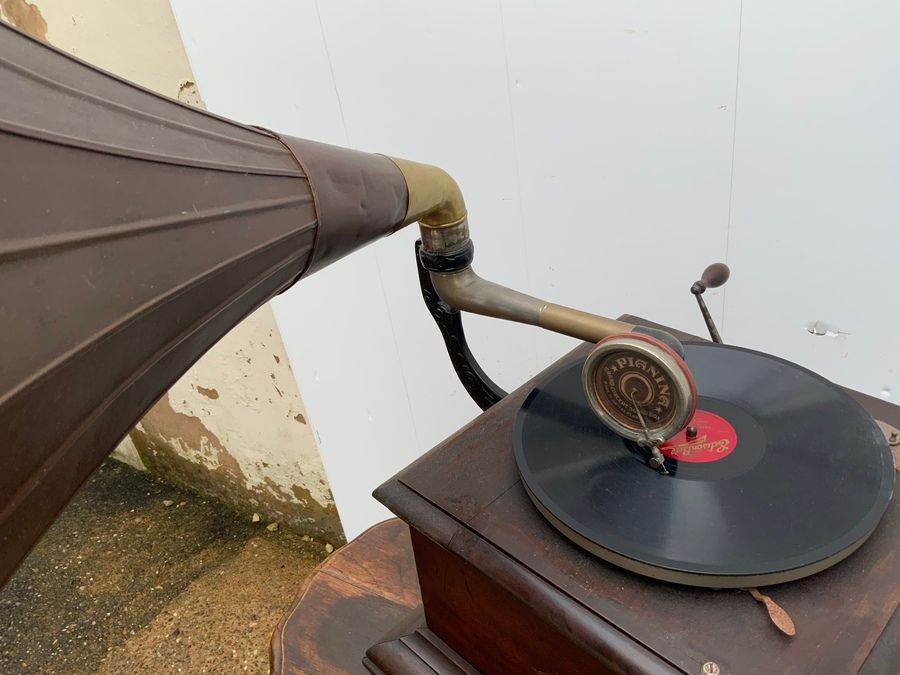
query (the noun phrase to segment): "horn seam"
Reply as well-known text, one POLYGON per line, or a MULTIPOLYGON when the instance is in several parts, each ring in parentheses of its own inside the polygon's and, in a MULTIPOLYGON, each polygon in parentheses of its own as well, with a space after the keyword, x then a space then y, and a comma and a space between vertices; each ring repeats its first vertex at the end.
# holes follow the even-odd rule
POLYGON ((70 86, 0 57, 0 64, 10 71, 17 72, 24 77, 45 84, 48 88, 74 95, 73 99, 93 101, 104 107, 126 111, 133 116, 156 122, 164 126, 173 127, 183 130, 189 135, 194 135, 223 140, 230 144, 254 148, 266 154, 282 155, 280 150, 276 147, 231 136, 145 111, 70 86))
POLYGON ((83 68, 106 80, 125 85, 140 92, 149 98, 166 103, 174 107, 215 121, 226 126, 255 134, 260 133, 258 129, 221 116, 165 95, 103 69, 55 46, 36 38, 31 34, 8 23, 0 21, 0 29, 8 31, 13 34, 22 41, 18 46, 27 45, 26 49, 33 49, 53 52, 58 60, 74 64, 79 68, 83 68))
POLYGON ((310 228, 316 225, 318 221, 313 221, 254 248, 242 252, 209 269, 203 274, 192 278, 143 303, 101 330, 95 332, 87 339, 68 349, 28 377, 12 387, 0 396, 0 408, 25 390, 35 384, 91 346, 98 344, 132 324, 137 317, 156 308, 163 306, 196 286, 241 262, 244 262, 296 236, 307 233, 310 228))
POLYGON ((306 274, 315 259, 320 239, 321 227, 321 222, 319 221, 320 205, 316 188, 313 181, 309 178, 309 174, 301 159, 294 151, 283 139, 280 135, 273 131, 261 126, 253 126, 257 129, 264 133, 268 134, 280 143, 290 154, 300 169, 307 178, 313 202, 317 220, 317 225, 313 241, 310 255, 304 267, 292 281, 292 282, 283 288, 281 292, 291 287, 306 274))
POLYGON ((257 166, 245 166, 209 160, 193 160, 189 158, 150 152, 101 142, 97 142, 5 120, 0 120, 0 131, 34 140, 106 154, 142 161, 148 161, 191 168, 219 170, 225 172, 298 178, 306 178, 305 174, 284 169, 275 169, 257 166))
POLYGON ((270 269, 255 278, 255 283, 249 287, 245 287, 238 293, 232 295, 191 325, 191 330, 182 333, 155 352, 153 358, 145 363, 143 368, 126 378, 95 407, 92 413, 84 418, 81 422, 66 438, 40 465, 40 469, 32 474, 33 478, 19 487, 5 507, 0 512, 0 523, 9 518, 36 487, 36 478, 49 472, 65 453, 65 452, 120 395, 171 351, 195 334, 225 307, 233 304, 240 298, 255 290, 259 285, 278 273, 302 256, 303 252, 293 254, 275 269, 270 269))
POLYGON ((120 224, 67 233, 12 240, 0 247, 0 262, 24 258, 37 254, 45 254, 51 250, 77 248, 90 244, 119 239, 138 234, 155 232, 218 220, 225 220, 240 216, 271 211, 309 203, 312 197, 304 195, 299 197, 289 197, 239 203, 226 209, 208 209, 187 213, 183 212, 177 215, 143 219, 120 224))

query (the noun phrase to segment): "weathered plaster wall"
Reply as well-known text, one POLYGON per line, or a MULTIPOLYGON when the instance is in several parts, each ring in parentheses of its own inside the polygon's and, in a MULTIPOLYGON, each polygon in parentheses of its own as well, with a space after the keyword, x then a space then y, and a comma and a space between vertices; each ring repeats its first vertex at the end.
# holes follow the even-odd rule
POLYGON ((318 536, 340 539, 339 522, 310 426, 270 309, 266 306, 230 333, 203 358, 158 402, 130 435, 130 441, 144 466, 177 482, 222 497, 248 513, 256 512, 318 536))
MULTIPOLYGON (((155 406, 116 451, 114 456, 139 468, 152 471, 172 481, 225 500, 247 515, 258 512, 264 521, 278 521, 334 542, 342 541, 343 533, 316 444, 272 311, 268 305, 258 310, 203 357, 155 406)), ((202 105, 168 0, 121 2, 114 0, 82 0, 76 4, 59 0, 0 0, 0 18, 92 63, 156 91, 194 105, 202 105)))

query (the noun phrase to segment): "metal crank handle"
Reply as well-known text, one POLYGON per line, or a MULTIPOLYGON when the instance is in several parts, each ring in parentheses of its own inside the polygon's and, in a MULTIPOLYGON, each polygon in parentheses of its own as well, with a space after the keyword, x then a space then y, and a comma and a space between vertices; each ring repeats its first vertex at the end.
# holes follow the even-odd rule
POLYGON ((703 319, 706 325, 712 341, 721 344, 723 341, 705 302, 702 295, 708 288, 715 288, 723 286, 728 280, 730 276, 730 268, 724 263, 713 263, 706 268, 698 281, 694 282, 690 289, 697 301, 703 319))

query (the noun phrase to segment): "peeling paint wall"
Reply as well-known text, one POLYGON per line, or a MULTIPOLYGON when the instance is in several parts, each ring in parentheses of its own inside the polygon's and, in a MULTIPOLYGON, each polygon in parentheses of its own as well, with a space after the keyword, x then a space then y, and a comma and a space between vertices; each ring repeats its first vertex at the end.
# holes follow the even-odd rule
POLYGON ((38 38, 47 41, 47 25, 39 8, 25 0, 0 0, 0 18, 38 38))
MULTIPOLYGON (((177 483, 226 501, 248 517, 257 512, 263 520, 283 522, 303 532, 337 543, 343 541, 343 531, 311 428, 271 309, 266 305, 242 323, 209 352, 164 396, 114 452, 114 456, 140 469, 147 469, 177 483)), ((75 4, 58 0, 0 0, 0 18, 107 70, 192 105, 203 106, 168 0, 146 0, 136 3, 107 0, 83 0, 75 4)))
POLYGON ((152 471, 179 483, 225 499, 249 515, 254 512, 332 541, 341 537, 339 521, 310 427, 270 309, 266 306, 230 333, 203 358, 152 409, 130 435, 127 452, 152 471))

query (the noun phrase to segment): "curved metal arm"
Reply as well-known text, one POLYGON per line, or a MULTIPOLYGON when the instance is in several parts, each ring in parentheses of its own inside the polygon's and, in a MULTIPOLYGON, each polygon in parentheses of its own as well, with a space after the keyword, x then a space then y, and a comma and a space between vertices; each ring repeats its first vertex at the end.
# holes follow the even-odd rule
MULTIPOLYGON (((405 222, 419 221, 422 236, 419 263, 420 283, 432 314, 440 327, 457 372, 470 394, 484 408, 493 404, 491 390, 495 386, 480 369, 466 346, 458 311, 466 311, 537 326, 578 339, 596 343, 617 334, 615 345, 629 352, 640 352, 622 333, 648 333, 655 338, 651 342, 660 353, 653 359, 661 369, 670 351, 673 360, 682 365, 683 348, 679 341, 664 331, 646 328, 551 303, 486 280, 478 276, 472 268, 474 249, 470 239, 465 206, 460 189, 447 173, 436 167, 392 158, 407 183, 408 198, 405 222), (429 298, 433 288, 440 300, 429 298), (483 399, 485 389, 489 395, 483 399)), ((631 413, 619 409, 621 405, 591 399, 591 405, 600 417, 631 413)), ((685 365, 682 382, 672 382, 684 401, 691 400, 690 374, 685 365)), ((678 425, 693 412, 688 405, 678 405, 678 425)), ((648 426, 641 421, 641 425, 649 440, 648 426)))
POLYGON ((497 385, 483 370, 469 348, 464 330, 460 311, 449 306, 441 300, 432 283, 429 272, 422 264, 419 254, 421 243, 420 239, 415 245, 415 252, 420 285, 424 301, 440 331, 455 372, 469 395, 482 410, 486 410, 506 396, 507 392, 497 385))
POLYGON ((589 342, 596 342, 612 334, 634 331, 635 325, 547 302, 481 278, 469 266, 461 270, 449 273, 431 272, 431 278, 435 288, 443 301, 456 309, 537 326, 589 342))
MULTIPOLYGON (((582 340, 596 342, 612 334, 635 331, 634 325, 544 301, 480 278, 469 265, 461 269, 450 271, 431 271, 431 280, 440 298, 452 308, 537 326, 582 340)), ((404 224, 416 221, 420 224, 422 248, 431 255, 452 256, 470 245, 470 241, 466 207, 459 187, 447 173, 438 167, 391 157, 403 175, 408 187, 407 213, 404 224)), ((666 341, 677 345, 678 341, 668 335, 666 341)))

